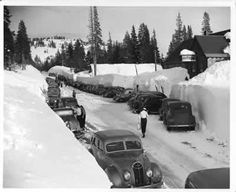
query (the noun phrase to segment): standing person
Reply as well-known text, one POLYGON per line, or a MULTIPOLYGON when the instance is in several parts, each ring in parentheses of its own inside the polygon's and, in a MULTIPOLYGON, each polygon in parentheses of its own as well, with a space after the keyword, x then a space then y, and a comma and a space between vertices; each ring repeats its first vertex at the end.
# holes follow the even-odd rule
POLYGON ((73 98, 76 98, 76 93, 74 89, 72 93, 73 98))
POLYGON ((144 139, 146 130, 147 120, 148 114, 146 108, 142 108, 144 109, 140 112, 139 117, 140 122, 141 126, 142 136, 144 139))

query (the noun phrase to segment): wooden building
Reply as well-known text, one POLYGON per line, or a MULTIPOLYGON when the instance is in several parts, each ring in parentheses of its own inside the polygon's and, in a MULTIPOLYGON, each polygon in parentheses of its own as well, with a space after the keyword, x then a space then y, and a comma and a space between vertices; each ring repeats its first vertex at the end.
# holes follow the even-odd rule
POLYGON ((213 34, 204 36, 200 35, 196 35, 193 39, 189 39, 181 43, 166 60, 163 64, 163 68, 165 69, 175 67, 183 67, 187 69, 190 76, 190 78, 197 75, 213 64, 217 61, 225 60, 230 59, 230 57, 228 53, 224 53, 224 49, 229 45, 229 41, 224 37, 224 34, 229 31, 228 30, 224 31, 213 34), (184 50, 190 50, 188 51, 182 51, 184 50), (190 53, 193 52, 193 54, 190 53))

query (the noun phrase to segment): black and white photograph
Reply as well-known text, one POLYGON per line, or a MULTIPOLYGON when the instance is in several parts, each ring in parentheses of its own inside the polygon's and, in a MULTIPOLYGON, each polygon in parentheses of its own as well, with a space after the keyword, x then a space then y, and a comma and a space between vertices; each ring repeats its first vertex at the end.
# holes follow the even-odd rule
POLYGON ((2 53, 2 118, 2 189, 33 189, 54 188, 85 189, 160 189, 164 191, 171 189, 223 189, 227 191, 233 188, 232 170, 233 164, 231 152, 235 150, 232 144, 234 129, 231 123, 234 119, 232 112, 234 98, 231 97, 232 71, 235 55, 231 56, 231 52, 235 52, 235 31, 233 23, 235 19, 235 1, 209 1, 198 3, 183 1, 164 2, 118 1, 113 2, 95 0, 90 2, 57 0, 32 2, 21 0, 0 1, 2 12, 2 53))

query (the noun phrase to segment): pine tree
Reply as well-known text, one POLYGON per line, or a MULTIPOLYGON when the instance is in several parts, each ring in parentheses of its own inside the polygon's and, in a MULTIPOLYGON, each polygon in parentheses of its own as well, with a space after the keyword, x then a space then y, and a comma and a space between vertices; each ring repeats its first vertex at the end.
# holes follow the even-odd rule
POLYGON ((7 7, 5 5, 4 8, 4 66, 5 68, 10 66, 13 61, 14 50, 14 46, 13 33, 10 31, 9 26, 11 22, 10 23, 10 18, 11 16, 9 11, 7 7))
POLYGON ((113 58, 112 51, 113 48, 111 36, 110 31, 109 33, 109 37, 107 45, 107 61, 108 63, 112 63, 113 58))
POLYGON ((192 35, 193 37, 192 29, 190 25, 188 25, 187 30, 187 39, 192 39, 193 38, 192 35))
POLYGON ((81 42, 81 40, 77 40, 75 43, 73 53, 73 67, 80 70, 84 70, 88 68, 87 67, 85 60, 85 53, 84 48, 81 42))
POLYGON ((135 31, 135 27, 133 26, 132 25, 131 38, 131 52, 130 50, 131 58, 131 63, 139 63, 139 58, 138 43, 137 36, 135 31))
POLYGON ((101 29, 96 6, 92 6, 94 7, 90 7, 89 22, 89 29, 88 42, 90 45, 90 50, 93 56, 94 68, 94 75, 96 75, 96 67, 97 59, 99 56, 99 51, 101 54, 101 46, 103 45, 102 38, 102 31, 101 29))
POLYGON ((206 12, 204 12, 202 24, 202 35, 207 35, 212 33, 212 31, 210 25, 210 18, 208 13, 206 12))
POLYGON ((124 62, 127 63, 131 63, 133 62, 132 55, 132 44, 130 35, 128 31, 127 30, 123 40, 122 51, 123 49, 123 54, 124 62))
POLYGON ((153 32, 150 43, 151 45, 151 51, 152 55, 151 60, 152 58, 151 62, 153 63, 155 62, 160 63, 160 54, 159 49, 157 45, 156 34, 155 30, 153 30, 153 32))
POLYGON ((151 58, 153 54, 151 49, 150 42, 150 38, 149 31, 147 27, 144 23, 142 23, 139 28, 138 38, 139 44, 139 50, 140 62, 143 63, 148 63, 152 62, 152 60, 151 58))
POLYGON ((74 66, 73 61, 73 46, 71 42, 68 44, 68 46, 65 52, 66 56, 66 60, 65 58, 66 62, 65 60, 66 66, 71 67, 72 67, 74 66))
POLYGON ((26 62, 30 62, 32 60, 31 57, 30 48, 30 44, 27 33, 25 25, 23 21, 21 20, 18 27, 18 31, 16 39, 15 51, 16 55, 16 62, 21 64, 26 62))
POLYGON ((185 24, 183 27, 183 40, 187 40, 188 39, 187 36, 187 32, 185 24))
POLYGON ((183 29, 181 17, 180 13, 179 12, 176 20, 176 23, 177 29, 176 29, 174 34, 172 35, 172 39, 170 43, 167 55, 169 56, 175 49, 175 48, 179 46, 184 39, 183 33, 183 29))

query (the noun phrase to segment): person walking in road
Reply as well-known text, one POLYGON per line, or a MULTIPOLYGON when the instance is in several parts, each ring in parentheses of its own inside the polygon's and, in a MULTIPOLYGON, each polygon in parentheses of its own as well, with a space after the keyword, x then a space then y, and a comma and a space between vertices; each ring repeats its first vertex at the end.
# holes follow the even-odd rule
POLYGON ((142 108, 144 109, 140 112, 139 117, 139 121, 141 126, 142 136, 144 139, 146 131, 147 120, 148 114, 146 108, 142 108))

